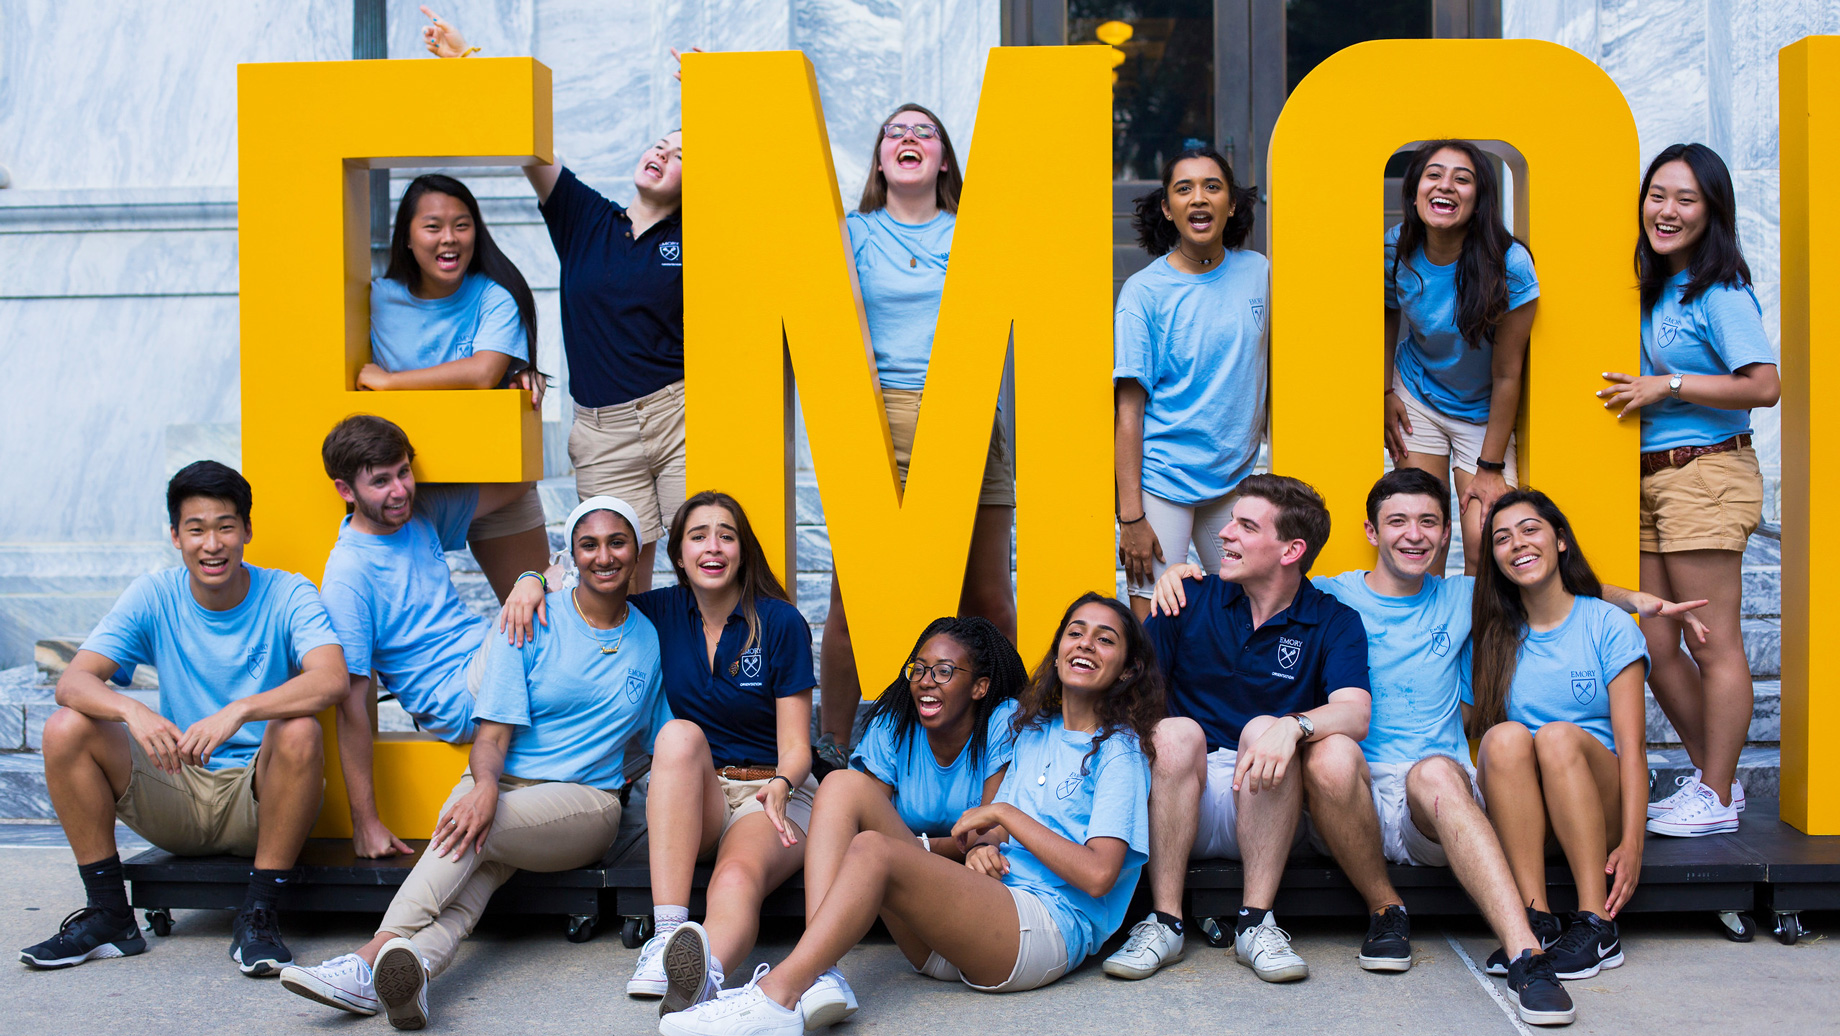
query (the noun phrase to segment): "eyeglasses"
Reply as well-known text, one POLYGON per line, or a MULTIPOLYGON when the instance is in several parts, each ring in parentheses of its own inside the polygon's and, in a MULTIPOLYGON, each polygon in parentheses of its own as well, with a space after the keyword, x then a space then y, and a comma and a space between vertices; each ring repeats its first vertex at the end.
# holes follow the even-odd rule
POLYGON ((893 140, 901 139, 910 133, 918 140, 930 140, 942 132, 936 124, 921 122, 923 123, 905 124, 887 123, 882 128, 883 135, 888 139, 893 140))
POLYGON ((950 682, 960 668, 948 661, 943 661, 930 666, 918 661, 912 661, 902 670, 908 682, 919 683, 930 670, 936 683, 942 685, 950 682))

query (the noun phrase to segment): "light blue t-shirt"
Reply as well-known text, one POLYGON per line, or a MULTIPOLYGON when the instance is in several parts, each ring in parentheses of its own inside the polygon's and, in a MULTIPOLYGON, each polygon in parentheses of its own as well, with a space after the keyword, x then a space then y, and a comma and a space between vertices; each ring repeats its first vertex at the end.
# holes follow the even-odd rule
MULTIPOLYGON (((1616 748, 1611 720, 1609 684, 1627 665, 1640 659, 1646 675, 1649 660, 1643 635, 1632 617, 1599 598, 1577 596, 1564 622, 1547 632, 1527 631, 1519 650, 1506 708, 1506 719, 1521 723, 1532 731, 1549 722, 1564 721, 1579 725, 1613 752, 1616 748)), ((1461 667, 1463 703, 1474 704, 1471 644, 1465 646, 1461 667)))
POLYGON ((474 719, 514 726, 503 771, 518 778, 567 782, 612 791, 624 784, 623 765, 627 747, 637 741, 648 754, 659 729, 672 718, 663 691, 659 641, 653 624, 636 608, 630 608, 622 630, 590 630, 564 589, 547 595, 548 626, 536 626, 534 637, 518 649, 501 642, 489 646, 474 719), (618 643, 614 654, 601 651, 618 643))
POLYGON ((1059 835, 1082 846, 1095 837, 1123 839, 1129 846, 1115 884, 1105 896, 1095 898, 1065 880, 1013 838, 1001 845, 1010 867, 1003 882, 1036 894, 1048 911, 1065 941, 1069 971, 1097 949, 1120 927, 1138 882, 1149 847, 1148 815, 1149 767, 1135 737, 1127 731, 1115 732, 1092 754, 1092 733, 1066 730, 1060 716, 1017 733, 1013 759, 994 800, 1011 803, 1059 835))
POLYGON ((492 627, 490 621, 467 611, 459 597, 445 559, 445 551, 462 547, 479 498, 477 485, 418 485, 412 517, 402 528, 384 537, 357 532, 345 518, 325 568, 321 594, 353 675, 369 675, 374 669, 421 728, 455 744, 472 740, 474 699, 467 689, 466 667, 492 627))
POLYGON ((985 749, 981 762, 974 766, 969 741, 949 766, 941 767, 928 743, 925 729, 916 722, 904 744, 896 741, 894 716, 883 715, 870 725, 850 758, 850 766, 894 787, 893 805, 911 831, 936 835, 949 831, 965 811, 981 804, 984 782, 1010 762, 1014 749, 1010 723, 1017 706, 1013 700, 1001 703, 987 719, 985 749))
POLYGON ((515 300, 506 289, 482 273, 468 273, 454 294, 438 299, 416 298, 405 284, 382 277, 371 282, 371 342, 374 362, 389 372, 426 368, 474 356, 479 351, 500 352, 513 358, 506 375, 516 374, 527 366, 528 345, 515 300))
POLYGON ((1458 670, 1470 635, 1473 577, 1426 576, 1420 591, 1411 597, 1384 597, 1367 586, 1362 570, 1354 570, 1331 577, 1313 577, 1314 584, 1360 614, 1366 634, 1372 708, 1368 732, 1360 746, 1369 763, 1413 763, 1435 754, 1469 762, 1458 695, 1463 679, 1458 670))
MULTIPOLYGON (((1393 263, 1400 226, 1389 228, 1385 240, 1385 307, 1399 310, 1406 332, 1395 351, 1395 370, 1408 391, 1445 416, 1473 424, 1487 423, 1492 387, 1492 344, 1473 349, 1458 331, 1457 262, 1442 267, 1429 262, 1422 248, 1401 263, 1396 284, 1393 263)), ((1530 252, 1518 242, 1511 243, 1505 260, 1510 311, 1540 296, 1530 252)))
MULTIPOLYGON (((247 595, 236 607, 223 611, 206 610, 191 593, 188 571, 183 566, 138 577, 85 640, 81 648, 106 657, 131 674, 136 665, 153 665, 159 672, 159 712, 182 730, 237 700, 274 689, 300 672, 305 655, 316 648, 339 642, 313 585, 299 574, 244 565, 250 579, 247 595)), ((247 722, 215 751, 206 764, 210 770, 251 766, 261 742, 266 722, 247 722)))
MULTIPOLYGON (((1715 285, 1684 306, 1678 302, 1691 273, 1684 270, 1670 279, 1653 309, 1642 317, 1642 374, 1727 375, 1751 363, 1778 363, 1762 322, 1760 305, 1750 286, 1715 285)), ((1752 431, 1749 410, 1723 410, 1669 397, 1641 409, 1642 451, 1651 452, 1692 445, 1712 445, 1752 431)))
POLYGON ((899 223, 883 209, 870 213, 850 212, 846 218, 869 335, 882 388, 923 390, 940 307, 956 216, 944 211, 922 225, 899 223))
POLYGON ((1187 507, 1223 497, 1253 471, 1264 430, 1267 387, 1267 303, 1271 267, 1265 256, 1249 249, 1228 250, 1219 266, 1202 275, 1188 275, 1173 268, 1165 255, 1131 277, 1122 288, 1115 309, 1114 380, 1136 379, 1147 391, 1143 428, 1142 485, 1147 493, 1187 507))

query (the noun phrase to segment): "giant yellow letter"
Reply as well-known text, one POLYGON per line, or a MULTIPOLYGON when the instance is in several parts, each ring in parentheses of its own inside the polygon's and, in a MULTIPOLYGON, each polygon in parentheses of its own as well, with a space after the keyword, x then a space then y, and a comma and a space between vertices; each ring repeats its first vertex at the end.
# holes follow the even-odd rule
POLYGON ((1329 573, 1372 565, 1373 552, 1360 533, 1365 496, 1382 466, 1382 167, 1399 147, 1414 140, 1453 138, 1506 141, 1526 159, 1526 205, 1515 226, 1534 253, 1541 292, 1527 366, 1519 438, 1521 481, 1548 492, 1565 510, 1602 578, 1634 587, 1637 574, 1639 425, 1635 416, 1619 423, 1594 399, 1604 370, 1639 370, 1639 315, 1630 256, 1635 228, 1630 205, 1639 172, 1636 128, 1624 97, 1603 70, 1569 48, 1533 40, 1396 40, 1358 44, 1335 54, 1307 75, 1288 100, 1273 132, 1270 166, 1273 284, 1272 457, 1275 470, 1311 481, 1324 494, 1335 517, 1334 533, 1315 569, 1329 573), (1441 92, 1433 103, 1412 100, 1398 89, 1410 76, 1433 72, 1453 82, 1487 85, 1441 92), (1611 172, 1588 188, 1575 175, 1582 167, 1611 172))
POLYGON ((1110 66, 1105 48, 995 48, 988 61, 977 126, 906 491, 900 490, 812 68, 797 52, 686 55, 683 95, 685 131, 686 349, 691 488, 723 487, 743 501, 783 580, 792 572, 789 353, 799 388, 862 683, 870 695, 892 678, 924 623, 956 611, 1007 343, 1014 335, 1020 640, 1025 659, 1037 660, 1066 605, 1083 590, 1113 591, 1110 282, 1110 66), (774 113, 771 134, 733 133, 740 98, 750 111, 774 113), (736 209, 744 193, 768 204, 766 223, 736 209))

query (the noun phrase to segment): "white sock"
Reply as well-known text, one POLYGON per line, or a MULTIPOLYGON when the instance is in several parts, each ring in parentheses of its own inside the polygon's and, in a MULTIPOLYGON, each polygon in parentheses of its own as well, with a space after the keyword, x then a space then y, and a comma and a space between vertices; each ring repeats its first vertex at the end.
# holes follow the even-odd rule
POLYGON ((689 919, 688 907, 664 905, 653 907, 654 923, 654 935, 661 937, 667 937, 677 928, 689 919))

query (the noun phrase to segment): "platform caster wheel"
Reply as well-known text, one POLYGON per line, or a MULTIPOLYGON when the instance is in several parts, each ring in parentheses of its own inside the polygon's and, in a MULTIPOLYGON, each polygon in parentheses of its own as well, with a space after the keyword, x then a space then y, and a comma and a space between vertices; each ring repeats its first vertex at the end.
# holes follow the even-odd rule
POLYGON ((152 908, 145 910, 146 930, 159 937, 165 937, 171 934, 173 922, 170 910, 163 908, 152 908))
POLYGON ((621 932, 622 943, 625 948, 632 949, 637 948, 643 944, 641 918, 637 917, 628 917, 623 920, 621 932))
POLYGON ((1778 911, 1775 915, 1775 927, 1773 933, 1777 940, 1784 945, 1790 946, 1795 945, 1807 930, 1801 925, 1798 911, 1778 911))
POLYGON ((1198 920, 1200 930, 1209 945, 1215 948, 1227 948, 1233 945, 1233 933, 1231 927, 1223 927, 1219 918, 1213 917, 1205 917, 1198 920))
POLYGON ((1716 914, 1716 918, 1720 932, 1730 941, 1741 943, 1748 943, 1754 938, 1757 929, 1754 921, 1749 915, 1735 911, 1721 911, 1716 914))
POLYGON ((598 920, 598 915, 572 915, 568 920, 567 939, 573 943, 584 943, 593 938, 598 920))

